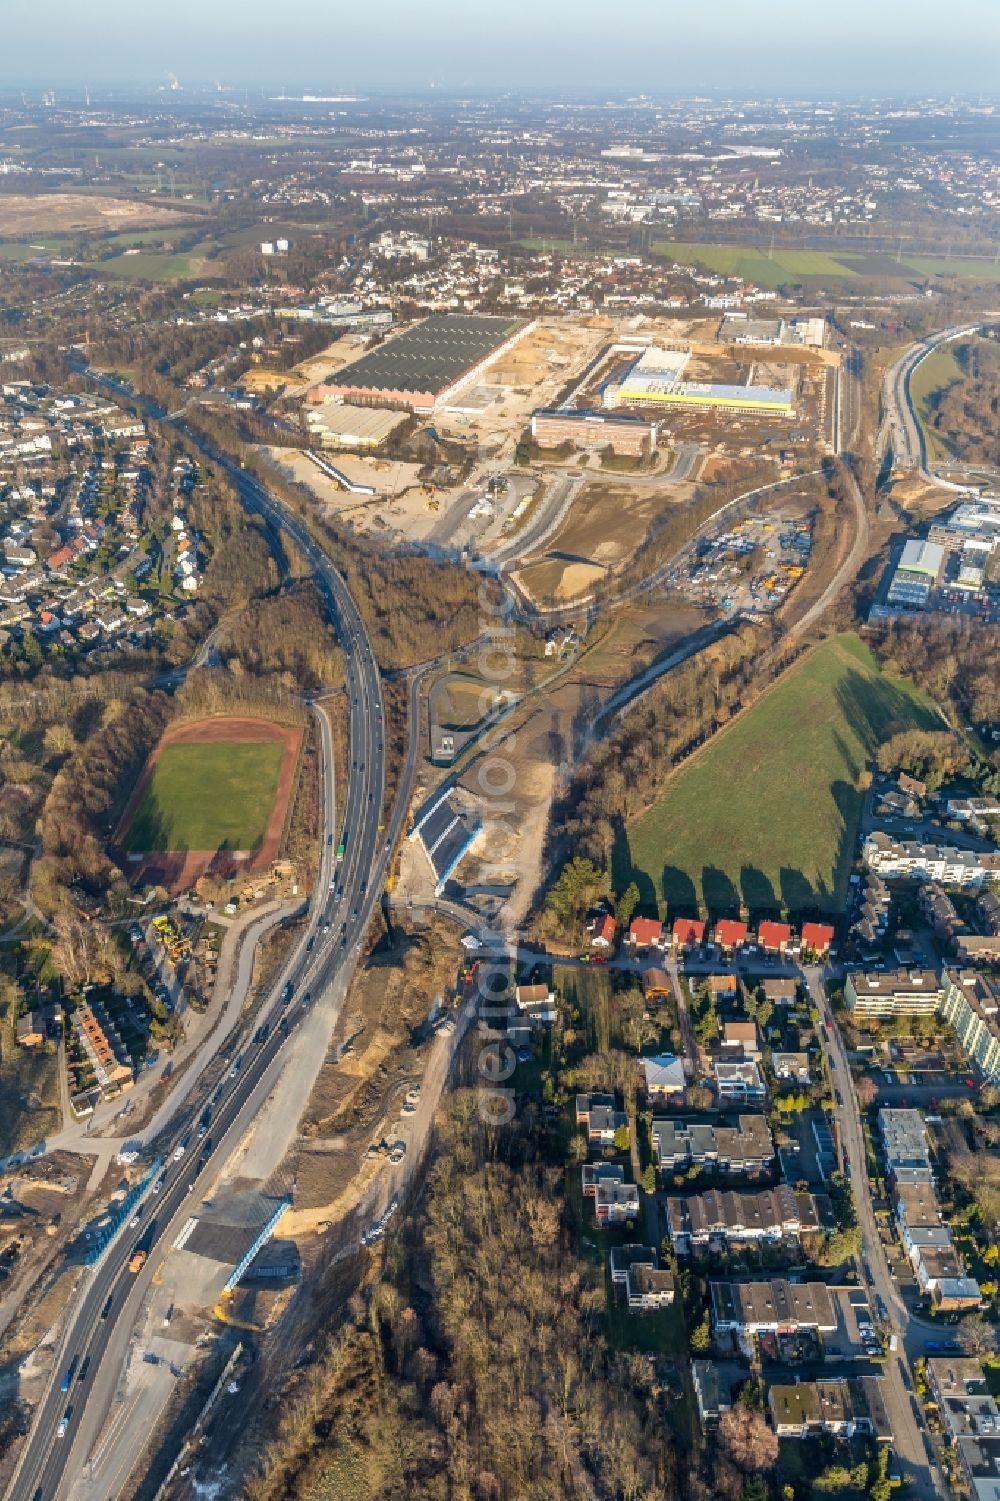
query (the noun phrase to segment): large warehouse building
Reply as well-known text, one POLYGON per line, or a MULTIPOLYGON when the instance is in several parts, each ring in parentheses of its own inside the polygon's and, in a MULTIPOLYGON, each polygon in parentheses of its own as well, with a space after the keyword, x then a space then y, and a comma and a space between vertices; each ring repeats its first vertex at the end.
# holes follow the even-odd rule
POLYGON ((624 405, 661 407, 674 406, 711 408, 759 414, 788 415, 794 411, 792 389, 753 385, 739 386, 686 381, 680 378, 690 356, 679 352, 650 347, 626 372, 618 382, 605 387, 603 398, 605 407, 615 408, 624 405))
POLYGON ((339 370, 333 381, 314 387, 307 399, 314 403, 334 398, 370 404, 407 407, 414 412, 426 414, 446 404, 462 386, 480 375, 488 364, 530 332, 536 325, 503 316, 434 314, 339 370))

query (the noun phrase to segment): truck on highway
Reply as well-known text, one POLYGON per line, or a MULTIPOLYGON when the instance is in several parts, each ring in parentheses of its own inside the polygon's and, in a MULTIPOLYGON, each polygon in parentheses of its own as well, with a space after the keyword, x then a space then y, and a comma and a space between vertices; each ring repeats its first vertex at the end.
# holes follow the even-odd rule
POLYGON ((56 1430, 56 1437, 61 1438, 65 1435, 72 1417, 73 1411, 72 1405, 69 1405, 65 1410, 56 1430))
POLYGON ((346 837, 342 837, 338 843, 336 851, 336 857, 341 860, 344 857, 346 849, 346 837))
POLYGON ((62 1392, 68 1392, 78 1364, 78 1356, 74 1355, 65 1373, 61 1386, 62 1392))
POLYGON ((132 1275, 137 1274, 142 1268, 148 1258, 148 1250, 141 1248, 137 1248, 133 1253, 128 1264, 128 1270, 132 1275))

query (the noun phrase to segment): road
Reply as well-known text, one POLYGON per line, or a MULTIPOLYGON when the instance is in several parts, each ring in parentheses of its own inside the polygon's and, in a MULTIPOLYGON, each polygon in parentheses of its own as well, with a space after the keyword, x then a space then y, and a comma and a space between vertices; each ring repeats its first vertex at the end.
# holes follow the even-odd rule
POLYGON ((906 1364, 907 1338, 911 1317, 892 1278, 878 1230, 873 1204, 874 1190, 868 1178, 866 1153, 860 1112, 851 1079, 846 1048, 828 1007, 821 968, 809 965, 802 971, 813 1003, 820 1015, 819 1033, 832 1079, 839 1087, 840 1101, 834 1108, 839 1137, 840 1162, 851 1184, 863 1242, 864 1279, 872 1292, 884 1302, 892 1331, 901 1336, 899 1352, 887 1355, 883 1376, 883 1390, 893 1431, 896 1454, 915 1495, 929 1498, 945 1496, 939 1470, 928 1465, 922 1428, 918 1426, 911 1401, 912 1377, 906 1364))
MULTIPOLYGON (((333 991, 341 1001, 358 960, 364 934, 380 894, 392 846, 400 833, 416 762, 418 737, 412 734, 401 789, 384 830, 381 826, 385 786, 383 707, 380 675, 363 622, 345 583, 301 521, 255 479, 195 434, 189 434, 208 458, 226 470, 249 510, 292 538, 310 565, 345 653, 349 710, 349 774, 342 830, 343 860, 335 856, 331 734, 325 716, 320 716, 325 792, 321 864, 309 932, 288 979, 273 991, 253 1020, 270 1028, 263 1043, 245 1045, 213 1094, 212 1132, 200 1149, 191 1142, 193 1118, 154 1144, 166 1162, 161 1189, 148 1195, 136 1226, 123 1229, 93 1267, 83 1271, 48 1388, 40 1401, 8 1495, 11 1501, 47 1501, 65 1493, 82 1468, 111 1408, 140 1306, 156 1266, 256 1118, 282 1070, 286 1045, 315 1005, 333 991), (65 1372, 74 1356, 88 1371, 83 1383, 77 1373, 67 1394, 60 1389, 65 1372), (137 1275, 128 1272, 128 1263, 139 1240, 149 1257, 137 1275), (174 1150, 186 1141, 185 1153, 175 1162, 174 1150)), ((411 724, 415 723, 419 680, 411 680, 411 724)), ((135 395, 103 378, 100 382, 135 402, 135 395)))
POLYGON ((894 469, 916 469, 927 482, 936 483, 935 477, 927 471, 926 439, 912 400, 910 384, 913 373, 921 362, 937 347, 976 331, 981 325, 973 324, 947 328, 909 346, 886 371, 883 380, 883 419, 878 439, 877 455, 880 460, 888 448, 892 448, 894 469))

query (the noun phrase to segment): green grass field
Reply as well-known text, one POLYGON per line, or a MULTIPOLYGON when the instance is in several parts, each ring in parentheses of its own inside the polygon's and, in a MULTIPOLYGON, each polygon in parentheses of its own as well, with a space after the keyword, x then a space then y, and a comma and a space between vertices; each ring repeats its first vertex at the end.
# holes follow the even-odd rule
POLYGON ((721 275, 739 275, 760 285, 775 287, 792 280, 821 279, 852 279, 857 275, 851 268, 824 251, 775 247, 773 255, 764 247, 715 244, 707 242, 665 242, 654 242, 652 249, 654 253, 686 265, 700 264, 721 275))
POLYGON ((963 372, 956 359, 953 344, 945 344, 937 347, 915 368, 910 381, 910 389, 916 411, 924 431, 929 461, 934 462, 948 455, 948 449, 935 432, 931 424, 934 408, 934 399, 937 394, 963 378, 963 372))
POLYGON ((262 842, 274 802, 285 747, 282 741, 239 742, 222 741, 213 743, 177 743, 164 746, 153 767, 152 776, 126 834, 123 847, 130 853, 160 851, 253 850, 262 842))
POLYGON ((903 256, 903 264, 922 275, 929 276, 935 275, 956 277, 966 279, 979 279, 996 282, 1000 280, 1000 263, 996 260, 956 257, 949 258, 916 256, 903 256))
POLYGON ((786 905, 792 911, 815 908, 831 911, 841 908, 853 859, 861 801, 859 780, 879 743, 900 729, 941 727, 935 707, 912 684, 884 676, 858 637, 846 634, 821 644, 786 673, 774 688, 671 779, 661 801, 626 830, 616 852, 614 877, 617 891, 635 878, 647 908, 692 915, 701 905, 714 914, 739 907, 741 900, 754 911, 786 905))
POLYGON ((894 258, 881 257, 884 264, 869 271, 864 254, 845 249, 842 257, 826 251, 776 246, 772 254, 765 246, 722 244, 707 242, 679 242, 665 241, 652 244, 653 252, 686 265, 700 264, 721 275, 738 275, 763 286, 776 287, 787 281, 846 280, 866 279, 880 281, 940 275, 964 279, 1000 281, 1000 264, 984 259, 940 258, 915 255, 905 256, 897 263, 894 258))
POLYGON ((126 281, 147 281, 161 283, 194 279, 199 273, 202 259, 189 252, 174 253, 150 251, 141 251, 134 255, 117 255, 105 260, 88 263, 91 269, 107 276, 126 281))

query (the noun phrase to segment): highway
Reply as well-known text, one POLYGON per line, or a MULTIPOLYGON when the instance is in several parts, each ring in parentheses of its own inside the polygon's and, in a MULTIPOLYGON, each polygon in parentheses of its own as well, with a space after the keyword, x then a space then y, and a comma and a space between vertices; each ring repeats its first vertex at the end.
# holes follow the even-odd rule
POLYGON ((877 454, 880 460, 888 446, 892 448, 894 469, 917 469, 928 482, 934 482, 934 478, 927 470, 927 453, 925 436, 913 404, 910 388, 911 377, 918 366, 936 347, 977 331, 979 324, 949 327, 909 346, 886 371, 883 380, 883 419, 878 439, 877 454))
MULTIPOLYGON (((93 1268, 83 1270, 48 1387, 39 1405, 8 1494, 10 1501, 48 1501, 64 1494, 82 1469, 108 1415, 126 1362, 133 1330, 144 1296, 161 1260, 259 1113, 283 1067, 285 1045, 313 1004, 336 987, 340 1002, 358 960, 364 934, 383 887, 391 850, 401 830, 417 758, 419 736, 412 732, 399 795, 383 829, 385 778, 384 714, 379 670, 361 618, 343 580, 299 518, 229 458, 212 450, 197 434, 189 434, 207 457, 227 471, 248 509, 291 538, 309 562, 346 656, 350 767, 342 828, 343 859, 335 855, 332 739, 325 715, 319 715, 325 776, 325 805, 320 867, 309 927, 291 962, 247 1028, 232 1067, 214 1087, 210 1135, 197 1139, 193 1124, 206 1103, 203 1096, 185 1112, 185 1121, 150 1147, 166 1164, 132 1224, 123 1229, 93 1268), (138 1244, 149 1253, 144 1266, 134 1275, 127 1267, 138 1244), (264 1041, 247 1041, 247 1031, 267 1025, 264 1041), (78 1362, 67 1393, 61 1387, 72 1360, 78 1362)), ((417 724, 419 677, 410 684, 411 727, 417 724)), ((135 402, 135 394, 102 378, 100 382, 135 402)), ((149 406, 150 415, 162 421, 160 411, 149 406)))

